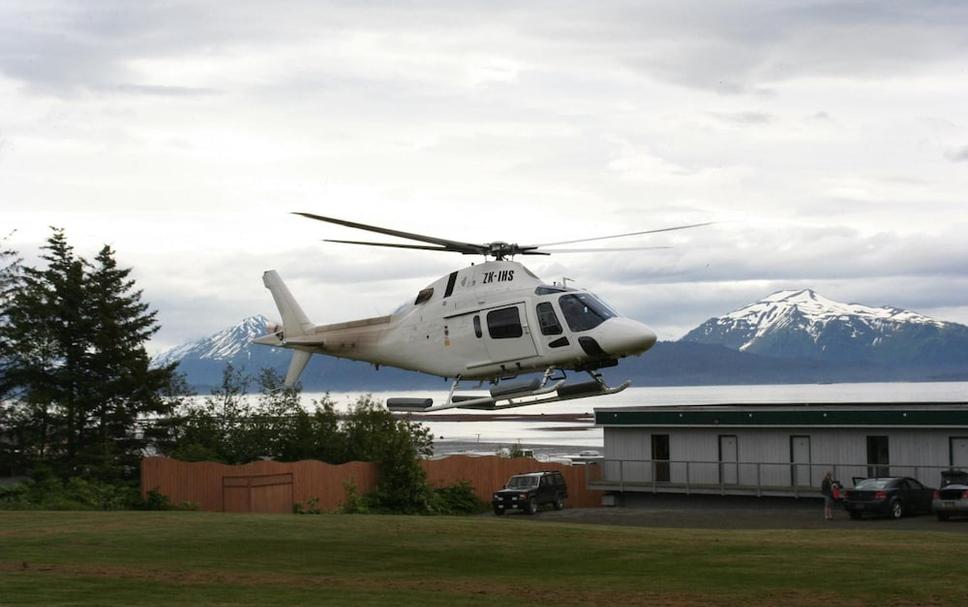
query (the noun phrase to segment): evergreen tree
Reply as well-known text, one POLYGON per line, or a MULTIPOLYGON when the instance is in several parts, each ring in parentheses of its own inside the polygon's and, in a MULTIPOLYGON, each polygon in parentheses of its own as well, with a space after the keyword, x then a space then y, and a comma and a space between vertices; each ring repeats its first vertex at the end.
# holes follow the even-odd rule
POLYGON ((138 417, 167 412, 161 394, 172 379, 172 368, 150 369, 144 343, 157 329, 157 322, 129 277, 131 269, 118 269, 113 250, 105 246, 91 265, 75 254, 63 231, 56 228, 42 249, 46 268, 24 268, 16 289, 9 298, 0 332, 6 366, 0 388, 11 396, 16 439, 26 460, 51 463, 63 477, 112 469, 111 476, 134 464, 146 440, 137 426, 138 417))
POLYGON ((0 239, 0 474, 13 474, 22 464, 16 446, 16 412, 11 403, 6 400, 10 387, 6 378, 9 361, 9 352, 10 345, 3 328, 9 324, 8 307, 21 278, 19 273, 21 260, 15 250, 6 247, 5 243, 9 235, 0 239))
POLYGON ((19 286, 10 297, 6 310, 6 323, 0 329, 6 349, 6 365, 3 388, 15 399, 16 415, 20 422, 18 433, 25 457, 42 460, 52 456, 60 456, 61 463, 69 462, 77 448, 80 397, 87 330, 82 316, 83 290, 83 264, 74 254, 62 230, 56 229, 42 249, 46 252, 42 257, 48 264, 46 270, 24 267, 19 286))
POLYGON ((86 463, 105 471, 112 465, 135 465, 146 442, 143 430, 138 425, 138 421, 171 414, 170 405, 161 395, 172 381, 173 367, 151 368, 145 344, 158 329, 156 315, 142 299, 142 291, 136 290, 131 268, 118 268, 113 249, 106 244, 97 255, 86 276, 84 315, 90 329, 87 357, 84 362, 88 390, 83 427, 86 463))

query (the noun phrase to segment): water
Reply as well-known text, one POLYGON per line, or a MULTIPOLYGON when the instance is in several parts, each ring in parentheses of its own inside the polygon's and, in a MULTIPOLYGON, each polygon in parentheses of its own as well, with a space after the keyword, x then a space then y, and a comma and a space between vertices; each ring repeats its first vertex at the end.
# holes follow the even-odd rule
MULTIPOLYGON (((603 430, 593 426, 592 420, 568 421, 543 420, 542 416, 561 414, 587 414, 587 418, 592 418, 594 409, 603 407, 753 403, 925 402, 968 402, 968 382, 928 383, 789 384, 783 385, 664 387, 630 388, 615 395, 536 405, 497 412, 501 417, 495 420, 495 412, 452 410, 439 412, 432 420, 424 421, 435 437, 435 450, 439 453, 462 451, 492 451, 498 446, 520 445, 534 448, 536 453, 551 454, 574 453, 582 449, 601 449, 603 445, 603 430)), ((420 392, 385 392, 371 393, 375 399, 382 401, 389 397, 432 397, 435 404, 445 402, 447 391, 424 391, 420 392)), ((364 393, 331 393, 331 398, 345 406, 364 393)), ((307 393, 303 395, 307 402, 321 398, 322 394, 307 393)))

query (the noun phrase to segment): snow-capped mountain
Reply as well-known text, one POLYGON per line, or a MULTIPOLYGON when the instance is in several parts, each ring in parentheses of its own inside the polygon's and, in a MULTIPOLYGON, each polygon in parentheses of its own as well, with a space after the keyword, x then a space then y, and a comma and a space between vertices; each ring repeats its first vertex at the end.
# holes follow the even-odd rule
POLYGON ((163 352, 153 359, 153 366, 161 366, 187 359, 222 361, 244 362, 251 359, 252 351, 249 347, 252 339, 267 333, 267 326, 269 321, 264 315, 256 315, 244 319, 239 323, 216 333, 208 337, 174 347, 163 352), (241 355, 244 360, 235 361, 241 355))
POLYGON ((843 363, 873 363, 891 366, 903 365, 951 367, 968 364, 968 326, 940 321, 911 311, 890 307, 874 307, 836 302, 807 289, 798 291, 781 291, 720 317, 710 319, 683 337, 683 341, 720 345, 740 351, 783 358, 805 358, 843 363))
MULTIPOLYGON (((210 336, 180 345, 163 352, 153 359, 152 366, 159 366, 177 363, 177 371, 184 374, 189 385, 199 392, 206 392, 221 383, 227 363, 255 378, 263 368, 271 368, 284 376, 291 359, 291 351, 280 348, 262 346, 251 343, 254 338, 266 334, 269 321, 264 315, 254 315, 210 336)), ((402 388, 411 389, 429 386, 439 389, 443 382, 439 378, 390 368, 381 368, 378 373, 370 364, 324 356, 314 356, 302 376, 302 386, 308 391, 371 390, 375 391, 387 388, 402 388)), ((250 389, 259 389, 253 384, 250 389)))
MULTIPOLYGON (((880 381, 951 379, 968 380, 968 326, 943 322, 907 310, 839 303, 809 290, 779 292, 721 317, 708 320, 677 342, 662 342, 644 356, 623 359, 619 366, 605 370, 607 380, 616 384, 630 378, 635 386, 880 381)), ((205 338, 170 349, 154 359, 153 365, 179 363, 177 368, 197 392, 203 393, 220 384, 227 363, 256 377, 263 368, 271 368, 284 375, 291 357, 290 351, 251 344, 252 339, 267 332, 268 319, 258 314, 205 338)), ((369 364, 324 356, 313 356, 301 379, 305 391, 445 390, 449 385, 437 377, 385 367, 377 371, 369 364)))

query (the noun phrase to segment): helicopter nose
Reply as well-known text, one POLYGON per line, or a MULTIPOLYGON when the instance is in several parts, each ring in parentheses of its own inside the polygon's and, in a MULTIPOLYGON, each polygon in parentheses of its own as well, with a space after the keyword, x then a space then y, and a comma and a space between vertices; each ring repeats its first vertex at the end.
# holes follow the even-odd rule
POLYGON ((596 336, 602 350, 613 356, 640 354, 651 348, 657 342, 657 336, 651 329, 644 324, 627 318, 616 317, 608 320, 600 326, 600 334, 596 336))

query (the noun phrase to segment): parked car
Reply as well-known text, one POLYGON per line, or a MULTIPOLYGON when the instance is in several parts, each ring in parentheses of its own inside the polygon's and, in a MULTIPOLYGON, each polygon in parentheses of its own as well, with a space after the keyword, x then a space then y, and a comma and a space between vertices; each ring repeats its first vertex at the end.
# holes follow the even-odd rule
POLYGON ((503 489, 494 493, 492 499, 492 507, 496 515, 502 515, 508 510, 517 509, 529 514, 535 514, 542 505, 551 503, 556 510, 564 509, 567 490, 564 478, 559 471, 546 471, 515 475, 511 477, 503 489))
POLYGON ((968 483, 954 482, 956 483, 946 484, 934 492, 932 503, 932 508, 936 515, 939 521, 945 521, 954 516, 968 516, 968 483))
POLYGON ((865 514, 874 514, 891 517, 896 519, 906 515, 931 512, 934 489, 923 485, 915 479, 907 477, 892 477, 890 478, 869 478, 860 481, 846 493, 845 507, 852 519, 859 519, 865 514))

